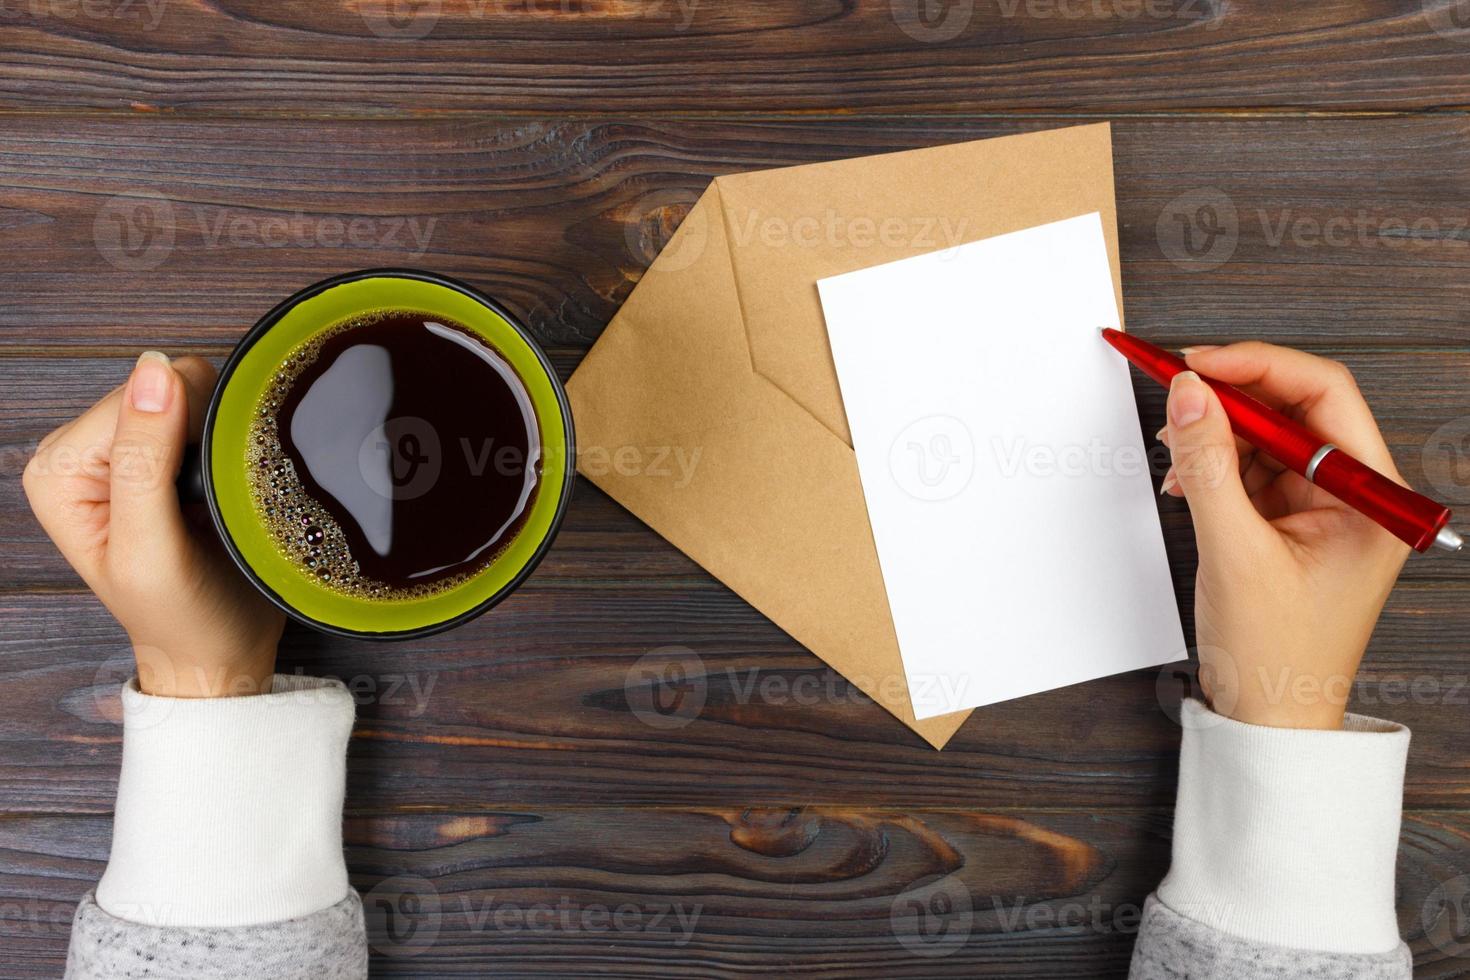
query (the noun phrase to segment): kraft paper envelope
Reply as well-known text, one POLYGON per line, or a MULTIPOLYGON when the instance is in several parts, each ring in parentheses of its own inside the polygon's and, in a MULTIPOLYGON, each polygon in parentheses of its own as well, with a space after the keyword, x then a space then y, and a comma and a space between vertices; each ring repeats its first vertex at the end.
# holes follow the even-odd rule
MULTIPOLYGON (((914 719, 815 284, 819 279, 1091 212, 1101 215, 1120 309, 1121 295, 1109 126, 1097 124, 785 169, 716 177, 568 383, 579 444, 579 471, 937 748, 949 740, 969 712, 914 719)), ((894 344, 904 343, 903 323, 893 323, 894 344)))

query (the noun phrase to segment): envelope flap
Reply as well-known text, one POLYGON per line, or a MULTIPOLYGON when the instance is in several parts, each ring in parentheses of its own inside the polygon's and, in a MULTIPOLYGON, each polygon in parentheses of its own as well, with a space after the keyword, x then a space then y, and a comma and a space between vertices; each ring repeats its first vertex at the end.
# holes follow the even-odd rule
MULTIPOLYGON (((829 430, 851 444, 816 287, 819 279, 1091 212, 1101 213, 1121 309, 1121 292, 1109 127, 1106 123, 717 178, 724 238, 735 273, 751 361, 756 370, 812 414, 829 430)), ((903 323, 893 324, 894 343, 903 343, 903 323)))

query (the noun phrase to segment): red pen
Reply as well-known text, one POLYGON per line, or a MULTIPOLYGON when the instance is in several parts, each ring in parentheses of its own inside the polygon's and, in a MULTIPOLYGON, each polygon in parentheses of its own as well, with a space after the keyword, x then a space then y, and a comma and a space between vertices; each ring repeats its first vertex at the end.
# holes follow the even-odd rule
MULTIPOLYGON (((1231 385, 1213 379, 1202 378, 1219 396, 1235 434, 1388 530, 1420 553, 1434 546, 1454 553, 1462 548, 1462 536, 1448 526, 1451 510, 1388 479, 1291 419, 1231 385)), ((1183 359, 1145 341, 1107 327, 1102 332, 1106 340, 1142 372, 1167 388, 1176 374, 1190 369, 1183 359)))

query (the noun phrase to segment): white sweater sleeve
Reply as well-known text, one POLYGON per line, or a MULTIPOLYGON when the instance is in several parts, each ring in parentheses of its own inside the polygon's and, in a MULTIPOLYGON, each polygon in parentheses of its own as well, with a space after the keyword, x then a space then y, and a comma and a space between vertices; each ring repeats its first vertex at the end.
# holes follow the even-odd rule
POLYGON ((110 860, 95 893, 79 906, 69 953, 68 977, 130 976, 128 955, 142 955, 152 969, 179 968, 169 975, 358 977, 366 974, 366 946, 360 902, 348 883, 341 834, 346 749, 354 714, 353 699, 339 682, 276 674, 271 694, 219 699, 176 699, 145 696, 132 681, 123 691, 124 725, 123 751, 110 860))
POLYGON ((1197 701, 1188 701, 1182 711, 1183 736, 1171 869, 1150 904, 1135 955, 1133 977, 1178 976, 1255 978, 1297 975, 1309 962, 1321 977, 1409 977, 1410 959, 1398 933, 1395 910, 1395 866, 1400 830, 1403 782, 1410 734, 1403 726, 1350 713, 1340 731, 1296 730, 1247 725, 1216 714, 1197 701), (1266 965, 1275 963, 1287 971, 1280 974, 1266 965))

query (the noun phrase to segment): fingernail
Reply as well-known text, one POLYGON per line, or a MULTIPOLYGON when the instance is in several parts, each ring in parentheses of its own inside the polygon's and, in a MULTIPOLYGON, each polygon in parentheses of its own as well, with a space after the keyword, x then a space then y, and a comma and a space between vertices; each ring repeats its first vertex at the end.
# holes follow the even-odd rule
POLYGON ((1154 438, 1158 441, 1163 441, 1165 436, 1167 433, 1167 425, 1156 432, 1154 438))
POLYGON ((1165 495, 1178 484, 1177 476, 1171 471, 1165 477, 1159 493, 1160 496, 1165 495))
POLYGON ((1168 402, 1169 417, 1176 427, 1184 427, 1192 424, 1204 417, 1207 407, 1206 389, 1198 374, 1192 371, 1184 371, 1176 375, 1172 382, 1168 402))
POLYGON ((1220 345, 1198 345, 1181 348, 1180 353, 1186 357, 1192 354, 1200 353, 1212 350, 1218 349, 1220 345))
POLYGON ((129 386, 131 404, 135 410, 150 413, 160 413, 168 408, 172 393, 172 372, 169 359, 166 355, 155 351, 147 351, 140 356, 135 366, 129 386))

